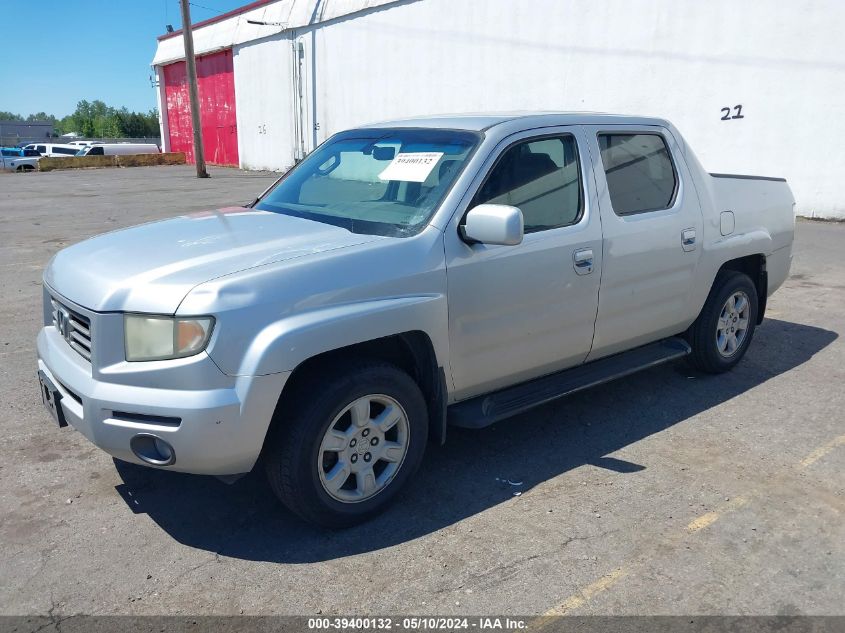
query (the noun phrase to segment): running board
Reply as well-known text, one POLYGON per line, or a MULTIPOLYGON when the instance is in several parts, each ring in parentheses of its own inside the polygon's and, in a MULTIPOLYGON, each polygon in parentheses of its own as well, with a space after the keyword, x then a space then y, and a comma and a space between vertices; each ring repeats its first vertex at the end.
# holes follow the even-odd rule
POLYGON ((467 428, 482 428, 506 418, 567 395, 688 355, 691 351, 689 344, 681 338, 672 337, 625 352, 597 360, 492 393, 476 397, 448 407, 448 421, 450 425, 467 428))

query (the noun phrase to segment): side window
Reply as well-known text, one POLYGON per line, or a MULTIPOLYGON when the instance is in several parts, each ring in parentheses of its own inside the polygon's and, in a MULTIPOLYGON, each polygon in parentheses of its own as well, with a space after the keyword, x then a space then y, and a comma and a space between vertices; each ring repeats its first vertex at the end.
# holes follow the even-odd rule
POLYGON ((46 146, 44 145, 38 145, 37 144, 36 149, 39 153, 46 153, 46 146))
POLYGON ((677 178, 669 152, 663 137, 658 134, 620 134, 608 133, 598 135, 598 141, 610 196, 614 212, 621 216, 670 208, 672 204, 677 186, 677 178))
POLYGON ((523 214, 526 233, 550 229, 573 224, 580 218, 582 203, 578 161, 575 139, 570 134, 522 142, 514 145, 501 155, 478 192, 470 208, 485 203, 508 205, 518 207, 523 214))
POLYGON ((101 146, 93 146, 88 152, 86 155, 104 155, 104 148, 101 146))

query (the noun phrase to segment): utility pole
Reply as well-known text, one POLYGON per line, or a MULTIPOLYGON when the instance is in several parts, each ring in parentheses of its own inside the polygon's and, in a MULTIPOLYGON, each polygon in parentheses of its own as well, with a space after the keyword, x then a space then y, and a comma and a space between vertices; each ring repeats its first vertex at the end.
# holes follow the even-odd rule
POLYGON ((194 156, 198 178, 209 178, 206 168, 204 156, 197 77, 193 42, 191 20, 188 0, 180 0, 182 20, 182 25, 187 77, 188 81, 193 133, 194 156))

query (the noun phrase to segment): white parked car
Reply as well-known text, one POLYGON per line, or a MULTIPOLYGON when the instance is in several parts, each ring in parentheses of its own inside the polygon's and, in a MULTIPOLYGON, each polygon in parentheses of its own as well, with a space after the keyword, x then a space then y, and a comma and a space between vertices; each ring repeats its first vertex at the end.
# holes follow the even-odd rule
POLYGON ((159 147, 154 144, 124 143, 111 144, 105 143, 100 143, 83 148, 78 151, 77 155, 82 156, 109 155, 124 155, 151 154, 160 153, 159 147))
POLYGON ((80 148, 79 146, 68 144, 40 143, 35 143, 26 145, 24 149, 33 149, 39 152, 42 156, 51 157, 64 157, 76 155, 80 148))
POLYGON ((248 206, 187 215, 95 237, 59 252, 44 271, 43 324, 37 343, 42 399, 59 427, 69 424, 114 457, 156 468, 234 478, 261 463, 277 496, 294 512, 318 524, 343 527, 373 516, 392 500, 420 465, 427 442, 444 443, 448 424, 480 428, 548 401, 682 357, 703 372, 726 372, 746 354, 769 297, 787 278, 792 258, 794 199, 785 179, 707 173, 673 125, 657 118, 587 114, 546 113, 413 119, 379 124, 335 134, 248 206))

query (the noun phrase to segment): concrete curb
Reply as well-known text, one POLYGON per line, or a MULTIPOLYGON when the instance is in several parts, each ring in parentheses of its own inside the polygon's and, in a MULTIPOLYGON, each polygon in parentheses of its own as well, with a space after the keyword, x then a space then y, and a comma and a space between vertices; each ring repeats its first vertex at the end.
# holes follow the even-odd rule
POLYGON ((117 167, 132 167, 141 166, 186 164, 185 152, 170 152, 168 153, 123 155, 100 156, 76 156, 56 158, 52 157, 44 157, 38 161, 38 171, 48 171, 70 169, 117 167))

